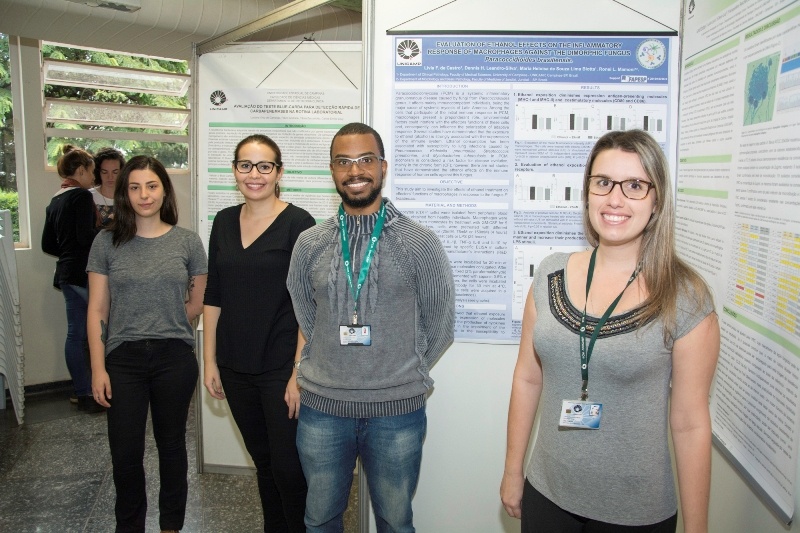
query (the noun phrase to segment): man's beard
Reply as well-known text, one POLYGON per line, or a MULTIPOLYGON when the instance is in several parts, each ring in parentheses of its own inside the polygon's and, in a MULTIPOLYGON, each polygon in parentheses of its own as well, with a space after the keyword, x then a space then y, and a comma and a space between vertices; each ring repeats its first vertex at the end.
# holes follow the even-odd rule
POLYGON ((363 208, 372 204, 382 194, 383 178, 381 177, 380 182, 377 186, 373 186, 370 192, 366 197, 354 198, 350 197, 344 184, 343 186, 336 185, 336 189, 342 200, 343 204, 349 207, 356 208, 363 208))

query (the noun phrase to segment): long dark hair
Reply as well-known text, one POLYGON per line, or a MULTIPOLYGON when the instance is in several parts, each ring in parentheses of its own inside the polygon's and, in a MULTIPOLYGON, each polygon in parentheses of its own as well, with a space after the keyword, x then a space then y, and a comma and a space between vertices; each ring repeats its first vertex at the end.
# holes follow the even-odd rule
POLYGON ((178 215, 177 204, 172 184, 168 174, 162 163, 153 157, 145 156, 135 156, 126 163, 116 180, 114 196, 115 213, 113 222, 108 230, 113 233, 112 241, 115 247, 132 240, 137 231, 135 213, 129 199, 128 191, 130 172, 137 170, 150 170, 159 178, 164 190, 164 197, 160 212, 160 219, 167 224, 176 225, 178 221, 178 215))

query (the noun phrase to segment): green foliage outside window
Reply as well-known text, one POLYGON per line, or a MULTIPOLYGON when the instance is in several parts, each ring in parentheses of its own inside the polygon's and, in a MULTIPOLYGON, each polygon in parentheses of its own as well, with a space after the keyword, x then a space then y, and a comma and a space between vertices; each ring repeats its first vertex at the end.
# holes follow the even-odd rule
POLYGON ((19 223, 18 200, 18 193, 14 190, 8 190, 0 189, 0 210, 7 210, 11 211, 11 217, 12 221, 14 242, 19 242, 19 223))
MULTIPOLYGON (((188 144, 150 141, 114 141, 87 139, 81 136, 81 130, 128 131, 162 134, 166 133, 184 135, 188 134, 186 130, 178 131, 148 130, 72 124, 48 123, 47 127, 75 130, 75 135, 68 138, 49 138, 47 145, 47 160, 49 165, 55 165, 61 153, 61 146, 68 143, 83 148, 92 153, 104 147, 112 146, 123 152, 127 158, 137 155, 148 155, 157 158, 168 168, 188 168, 188 144)), ((43 44, 42 53, 44 58, 81 62, 112 66, 164 72, 185 74, 189 71, 187 62, 166 60, 43 44)), ((188 96, 179 97, 75 87, 44 85, 44 94, 45 98, 59 98, 97 102, 184 109, 188 108, 188 96)))
POLYGON ((0 33, 0 190, 16 190, 16 171, 13 126, 11 83, 9 61, 9 43, 6 35, 0 33))
MULTIPOLYGON (((94 130, 187 135, 187 130, 178 131, 148 130, 99 126, 86 126, 74 124, 48 123, 45 127, 74 130, 74 137, 64 138, 49 138, 46 145, 48 165, 55 166, 64 144, 72 144, 93 153, 104 147, 112 146, 123 152, 127 158, 137 155, 149 155, 157 158, 168 168, 188 168, 188 144, 151 141, 115 141, 86 139, 81 132, 87 130, 94 130)), ((8 209, 12 212, 15 242, 19 242, 17 186, 10 69, 8 36, 0 33, 0 209, 8 209)), ((175 61, 42 44, 42 54, 44 58, 92 63, 96 64, 183 74, 188 73, 188 63, 181 61, 175 61)), ((186 109, 188 105, 188 96, 180 97, 51 85, 44 85, 44 98, 60 98, 98 102, 186 109)))

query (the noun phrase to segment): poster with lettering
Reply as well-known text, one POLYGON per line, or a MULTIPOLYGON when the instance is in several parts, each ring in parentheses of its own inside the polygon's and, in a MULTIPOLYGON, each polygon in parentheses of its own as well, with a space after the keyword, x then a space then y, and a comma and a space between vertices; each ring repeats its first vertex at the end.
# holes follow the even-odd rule
POLYGON ((688 2, 684 14, 685 31, 682 73, 676 235, 680 253, 702 273, 714 290, 722 334, 720 357, 711 402, 713 436, 718 448, 732 462, 774 512, 787 523, 794 513, 800 424, 800 214, 800 2, 783 0, 749 2, 740 0, 724 2, 688 2))
POLYGON ((341 201, 332 182, 329 167, 331 139, 340 127, 361 118, 361 90, 354 84, 360 80, 361 43, 306 43, 300 48, 295 42, 238 44, 200 57, 196 107, 198 231, 206 244, 217 212, 226 207, 242 203, 243 198, 236 187, 232 166, 234 150, 239 141, 252 134, 263 134, 273 139, 281 149, 284 166, 281 182, 281 198, 306 210, 319 221, 332 217, 341 201))
POLYGON ((393 200, 403 212, 436 231, 447 250, 454 270, 457 291, 456 338, 461 341, 488 342, 518 342, 524 304, 536 267, 548 254, 586 249, 582 223, 583 169, 593 143, 607 131, 639 128, 648 131, 674 161, 676 110, 674 98, 677 58, 675 37, 669 35, 613 36, 437 36, 393 35, 394 95, 391 166, 393 200))

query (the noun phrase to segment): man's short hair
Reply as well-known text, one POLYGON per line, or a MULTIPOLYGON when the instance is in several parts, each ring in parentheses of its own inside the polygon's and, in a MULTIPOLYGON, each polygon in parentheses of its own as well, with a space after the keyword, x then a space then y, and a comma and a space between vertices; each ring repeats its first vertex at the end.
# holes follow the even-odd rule
POLYGON ((363 123, 358 122, 354 122, 345 125, 335 134, 331 142, 330 152, 330 156, 333 157, 333 144, 337 137, 348 135, 358 135, 369 134, 373 136, 379 148, 379 154, 381 158, 385 157, 384 145, 381 137, 377 131, 371 127, 363 123))

